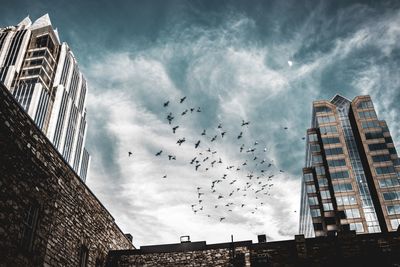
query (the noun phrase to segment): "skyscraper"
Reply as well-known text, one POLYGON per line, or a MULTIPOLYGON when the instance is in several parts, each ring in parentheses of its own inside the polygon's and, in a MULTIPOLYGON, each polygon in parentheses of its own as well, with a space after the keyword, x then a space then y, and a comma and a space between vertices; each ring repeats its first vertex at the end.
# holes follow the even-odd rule
POLYGON ((90 158, 88 152, 84 147, 87 129, 85 104, 87 91, 87 82, 79 70, 77 62, 67 43, 61 43, 57 30, 53 28, 48 13, 32 23, 28 16, 17 25, 0 28, 0 80, 11 92, 16 99, 50 140, 63 157, 82 179, 86 181, 90 158))
POLYGON ((378 119, 370 96, 358 96, 351 101, 337 94, 331 101, 314 101, 313 107, 311 128, 307 130, 306 158, 302 181, 300 221, 300 233, 308 237, 329 235, 347 228, 354 230, 358 233, 369 233, 395 231, 399 225, 400 219, 400 162, 388 128, 386 122, 378 119))

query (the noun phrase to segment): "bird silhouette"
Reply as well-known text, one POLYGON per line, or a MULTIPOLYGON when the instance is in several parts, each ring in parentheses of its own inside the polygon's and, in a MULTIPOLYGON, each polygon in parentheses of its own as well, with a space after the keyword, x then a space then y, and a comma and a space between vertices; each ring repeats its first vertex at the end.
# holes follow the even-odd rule
POLYGON ((238 139, 242 138, 243 133, 241 131, 237 138, 238 139))
POLYGON ((128 154, 129 158, 132 154, 133 156, 133 153, 129 151, 128 154))
POLYGON ((169 123, 170 125, 171 123, 174 118, 172 115, 171 111, 167 116, 167 119, 169 123))
POLYGON ((161 150, 154 155, 156 156, 160 156, 161 155, 163 151, 161 150))
POLYGON ((215 135, 211 140, 211 142, 215 141, 217 137, 217 135, 215 135))
POLYGON ((180 99, 180 103, 183 103, 185 101, 186 97, 186 96, 180 99))
POLYGON ((198 169, 201 165, 202 164, 197 164, 195 167, 197 172, 198 169))
POLYGON ((166 107, 169 105, 169 101, 165 101, 167 102, 164 102, 163 106, 166 107))
POLYGON ((178 125, 172 128, 174 135, 176 132, 176 130, 180 127, 178 125))
POLYGON ((165 175, 161 178, 167 178, 167 175, 165 175))
POLYGON ((176 156, 172 155, 168 155, 169 160, 176 160, 176 156))
POLYGON ((198 106, 197 112, 201 112, 200 106, 199 108, 198 106))
POLYGON ((204 129, 202 133, 200 134, 204 136, 205 134, 206 136, 206 129, 204 129))
POLYGON ((190 112, 192 113, 193 112, 195 108, 190 108, 190 112))
POLYGON ((195 148, 198 148, 200 143, 200 140, 198 140, 195 144, 195 148))
POLYGON ((197 157, 193 158, 190 163, 191 164, 193 164, 195 161, 197 157))
POLYGON ((186 137, 182 137, 184 138, 178 139, 177 144, 179 144, 179 146, 182 146, 180 145, 186 141, 185 138, 186 137))
POLYGON ((189 111, 186 109, 180 114, 183 116, 189 111))
POLYGON ((244 144, 242 144, 240 148, 240 152, 242 152, 244 148, 244 144))
POLYGON ((221 217, 220 220, 221 223, 225 218, 226 217, 221 217))
POLYGON ((250 122, 249 121, 245 122, 243 119, 242 122, 241 126, 245 126, 250 124, 250 122))
POLYGON ((226 133, 226 131, 222 131, 224 132, 221 132, 221 137, 223 138, 226 133))
POLYGON ((217 128, 220 129, 222 128, 222 124, 220 123, 217 128))

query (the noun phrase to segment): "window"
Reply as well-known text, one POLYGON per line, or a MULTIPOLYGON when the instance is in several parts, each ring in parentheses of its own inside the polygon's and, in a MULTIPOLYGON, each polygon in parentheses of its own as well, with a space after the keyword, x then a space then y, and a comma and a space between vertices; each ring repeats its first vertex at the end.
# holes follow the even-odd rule
POLYGON ((393 192, 387 192, 383 193, 383 198, 388 201, 399 200, 400 200, 400 191, 397 191, 393 192))
POLYGON ((325 170, 323 166, 316 166, 315 169, 317 175, 325 175, 325 170))
POLYGON ((305 182, 313 181, 313 174, 311 173, 305 173, 307 174, 303 174, 303 175, 305 182))
POLYGON ((81 245, 79 253, 79 267, 86 267, 88 262, 88 256, 89 252, 88 248, 84 245, 81 245))
POLYGON ((334 155, 336 155, 343 154, 343 150, 342 147, 337 147, 335 148, 331 148, 325 149, 325 152, 327 156, 334 155))
POLYGON ((372 156, 373 163, 374 162, 380 162, 391 161, 390 155, 386 154, 382 155, 380 155, 372 156))
POLYGON ((326 137, 322 138, 323 145, 324 144, 335 144, 340 143, 340 141, 339 137, 326 137))
POLYGON ((370 151, 382 150, 387 149, 387 147, 385 143, 379 143, 375 144, 369 144, 368 146, 370 151))
POLYGON ((38 220, 39 206, 39 205, 36 201, 30 205, 26 211, 23 222, 23 233, 21 243, 22 249, 26 250, 27 251, 32 251, 34 239, 35 232, 38 220))
POLYGON ((334 122, 336 121, 335 116, 331 115, 329 116, 318 116, 317 118, 318 124, 322 124, 327 123, 334 122))
POLYGON ((375 118, 377 117, 375 111, 371 110, 372 111, 364 111, 358 112, 360 118, 362 119, 375 118))
POLYGON ((343 159, 339 159, 335 160, 328 160, 327 163, 328 161, 328 166, 331 167, 335 167, 346 166, 346 161, 343 159))
POLYGON ((327 186, 328 186, 328 182, 327 178, 323 177, 324 178, 319 178, 318 181, 318 183, 320 187, 327 186))
POLYGON ((367 140, 373 139, 384 138, 383 134, 380 130, 379 132, 367 132, 366 131, 365 136, 367 140))
POLYGON ((320 113, 331 112, 332 110, 332 109, 326 106, 316 106, 318 107, 314 107, 314 109, 316 113, 320 113))
POLYGON ((320 210, 318 209, 313 209, 309 210, 311 211, 311 216, 314 217, 320 217, 321 215, 320 210))
POLYGON ((309 139, 308 138, 309 142, 314 142, 318 141, 318 139, 317 134, 313 133, 314 134, 310 134, 308 135, 309 139))
POLYGON ((385 188, 398 186, 400 185, 399 181, 397 177, 392 177, 394 178, 379 179, 378 182, 379 180, 379 185, 381 188, 385 188))
POLYGON ((324 211, 330 211, 334 210, 333 207, 332 203, 323 203, 323 207, 324 211))
POLYGON ((380 128, 379 122, 377 121, 365 121, 361 123, 362 127, 362 128, 366 129, 373 128, 380 128))
POLYGON ((345 209, 345 213, 347 218, 360 218, 360 214, 359 209, 345 209))
POLYGON ((351 191, 353 190, 352 185, 353 184, 347 183, 343 183, 339 184, 334 184, 333 187, 335 192, 346 192, 351 191))
POLYGON ((394 230, 398 230, 397 229, 400 223, 400 219, 391 219, 390 221, 392 229, 394 230))
POLYGON ((352 205, 357 204, 356 199, 354 195, 350 195, 346 196, 337 196, 336 199, 338 207, 340 205, 352 205))
POLYGON ((400 205, 398 204, 396 205, 389 205, 385 208, 387 208, 388 215, 391 215, 400 214, 400 205))
POLYGON ((306 188, 307 193, 315 193, 316 191, 316 189, 314 185, 307 185, 306 188))
POLYGON ((312 144, 311 146, 310 144, 310 148, 311 152, 320 152, 320 146, 317 144, 312 144))
POLYGON ((377 167, 375 168, 377 176, 378 175, 382 175, 391 173, 395 173, 395 170, 393 166, 387 166, 383 167, 377 167))
POLYGON ((364 101, 360 102, 357 106, 358 109, 362 109, 373 108, 373 105, 371 101, 364 101))
POLYGON ((321 190, 320 193, 322 199, 330 199, 331 197, 329 190, 321 190))
POLYGON ((323 160, 321 155, 312 155, 312 161, 313 165, 316 164, 323 163, 323 160))
POLYGON ((334 125, 329 125, 327 126, 321 126, 320 129, 321 134, 333 133, 337 133, 338 131, 337 127, 334 125))
POLYGON ((363 224, 360 222, 356 223, 352 223, 348 224, 350 225, 350 230, 354 230, 358 233, 360 233, 364 232, 363 224))
POLYGON ((345 171, 341 171, 333 172, 330 173, 332 179, 342 179, 349 178, 349 173, 346 169, 345 171))
POLYGON ((384 137, 386 143, 393 143, 393 141, 392 137, 388 136, 390 137, 384 137))
POLYGON ((318 205, 318 201, 317 197, 311 197, 307 198, 309 199, 309 205, 318 205))

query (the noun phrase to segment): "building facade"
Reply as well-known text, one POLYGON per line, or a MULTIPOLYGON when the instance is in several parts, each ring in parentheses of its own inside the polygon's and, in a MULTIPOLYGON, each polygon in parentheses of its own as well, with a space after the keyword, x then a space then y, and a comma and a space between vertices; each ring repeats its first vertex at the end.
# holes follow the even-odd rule
POLYGON ((337 232, 349 228, 359 233, 372 233, 396 231, 400 221, 400 162, 391 136, 385 121, 378 119, 373 103, 370 96, 358 96, 351 101, 337 94, 331 101, 314 101, 313 107, 311 128, 307 130, 307 138, 305 167, 303 171, 301 197, 300 224, 299 232, 307 237, 333 235, 337 232))
POLYGON ((70 48, 65 42, 61 43, 57 30, 53 28, 49 16, 46 14, 32 23, 28 16, 16 26, 0 28, 0 81, 8 88, 19 103, 31 117, 39 128, 49 139, 82 180, 86 180, 90 161, 90 157, 85 147, 85 142, 87 127, 85 106, 87 91, 87 82, 80 71, 76 60, 70 48))

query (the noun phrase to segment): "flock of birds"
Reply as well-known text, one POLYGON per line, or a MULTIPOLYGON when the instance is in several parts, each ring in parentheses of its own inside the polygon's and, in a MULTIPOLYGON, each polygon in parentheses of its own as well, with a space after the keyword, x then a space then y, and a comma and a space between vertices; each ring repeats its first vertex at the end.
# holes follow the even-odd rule
MULTIPOLYGON (((244 140, 251 122, 243 120, 240 124, 240 131, 235 133, 230 133, 224 128, 223 123, 219 123, 214 129, 203 129, 197 138, 186 139, 186 137, 177 138, 176 144, 180 147, 185 143, 193 148, 195 152, 190 160, 186 163, 191 166, 193 171, 209 176, 209 187, 201 186, 195 186, 194 202, 190 207, 194 214, 201 214, 210 218, 215 218, 221 222, 227 219, 230 213, 232 213, 235 209, 241 213, 249 212, 253 214, 260 210, 260 208, 266 204, 266 198, 271 196, 271 191, 274 186, 273 180, 285 171, 277 168, 273 161, 269 161, 267 154, 268 150, 266 146, 261 146, 262 142, 254 140, 247 144, 244 140), (234 164, 228 163, 219 153, 215 148, 210 148, 216 146, 218 142, 230 137, 237 145, 237 151, 243 160, 234 164)), ((186 97, 179 98, 178 106, 184 106, 183 112, 174 114, 168 110, 172 103, 168 100, 162 104, 167 111, 165 118, 171 126, 172 134, 176 135, 183 126, 176 124, 177 117, 188 116, 188 115, 202 112, 201 107, 186 107, 185 104, 186 97)), ((160 158, 165 157, 172 162, 177 160, 177 155, 166 153, 161 149, 153 154, 155 157, 160 158)), ((287 131, 289 127, 282 127, 282 131, 287 131)), ((132 157, 133 153, 129 151, 127 156, 132 157)), ((167 179, 167 174, 163 174, 162 179, 167 179)))

